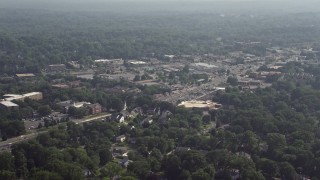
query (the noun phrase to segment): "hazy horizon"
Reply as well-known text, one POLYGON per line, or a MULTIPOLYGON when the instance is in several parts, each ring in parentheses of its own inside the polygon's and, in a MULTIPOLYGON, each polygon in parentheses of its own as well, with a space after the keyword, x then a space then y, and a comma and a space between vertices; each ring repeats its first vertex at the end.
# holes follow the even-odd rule
POLYGON ((83 0, 58 0, 54 1, 44 0, 1 0, 0 4, 0 8, 11 9, 40 9, 49 10, 78 11, 106 11, 115 12, 120 11, 132 12, 173 11, 206 11, 204 12, 213 11, 242 11, 244 12, 249 11, 266 12, 271 11, 302 12, 320 12, 320 2, 315 0, 263 0, 186 0, 166 0, 162 1, 156 0, 83 0))

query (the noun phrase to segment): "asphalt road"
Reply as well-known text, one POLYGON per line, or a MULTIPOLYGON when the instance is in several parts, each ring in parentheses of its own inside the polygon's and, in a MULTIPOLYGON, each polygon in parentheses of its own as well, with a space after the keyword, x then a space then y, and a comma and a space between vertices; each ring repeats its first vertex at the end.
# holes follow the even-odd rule
MULTIPOLYGON (((6 151, 10 151, 12 145, 16 143, 23 142, 21 141, 26 141, 37 137, 38 135, 49 131, 42 131, 40 132, 35 132, 17 137, 12 138, 8 139, 5 141, 1 141, 0 144, 0 152, 6 151)), ((76 124, 80 124, 84 123, 98 120, 102 120, 106 118, 111 116, 111 114, 101 114, 103 115, 99 115, 91 117, 80 119, 74 119, 70 121, 72 121, 76 123, 76 124)))
POLYGON ((40 134, 47 132, 48 131, 43 131, 41 132, 36 132, 24 135, 21 135, 21 136, 8 139, 5 141, 1 141, 0 144, 0 152, 5 151, 9 151, 12 145, 16 143, 23 142, 21 141, 26 141, 30 139, 32 139, 36 137, 40 134))

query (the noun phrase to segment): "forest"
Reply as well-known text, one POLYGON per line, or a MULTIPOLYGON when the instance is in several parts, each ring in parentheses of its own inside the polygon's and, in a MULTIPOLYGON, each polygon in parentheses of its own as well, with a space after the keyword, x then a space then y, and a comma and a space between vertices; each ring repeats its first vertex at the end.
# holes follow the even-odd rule
MULTIPOLYGON (((313 75, 306 79, 287 76, 271 78, 271 87, 247 90, 237 85, 236 79, 229 78, 225 92, 219 90, 212 96, 212 100, 223 105, 221 109, 208 111, 205 115, 200 109, 188 109, 165 102, 153 101, 153 95, 171 93, 169 88, 157 86, 143 86, 125 80, 115 81, 94 76, 92 80, 81 80, 81 88, 57 89, 51 86, 57 78, 61 82, 79 80, 75 77, 64 74, 44 74, 44 69, 50 64, 59 64, 74 60, 86 68, 92 67, 94 59, 109 58, 138 59, 142 57, 155 57, 162 61, 165 54, 181 55, 225 54, 237 49, 237 42, 261 42, 256 48, 241 49, 259 56, 263 56, 266 48, 273 46, 286 47, 299 47, 310 43, 315 51, 320 49, 320 13, 262 14, 231 13, 224 15, 212 12, 194 13, 157 12, 147 15, 137 12, 133 13, 58 11, 44 10, 4 9, 0 10, 0 94, 12 93, 19 94, 32 91, 42 91, 45 99, 38 101, 27 99, 23 102, 14 102, 21 106, 19 110, 12 111, 0 110, 0 133, 3 141, 26 133, 22 119, 31 118, 36 111, 43 117, 54 111, 64 111, 56 103, 67 100, 84 101, 101 104, 105 109, 120 113, 126 101, 129 110, 141 109, 141 113, 126 123, 118 123, 108 120, 77 124, 67 118, 60 122, 48 123, 36 129, 42 132, 36 138, 12 145, 11 151, 0 153, 0 179, 70 180, 91 179, 117 179, 122 180, 147 179, 190 180, 231 179, 260 180, 278 178, 285 180, 308 178, 315 180, 320 179, 320 66, 297 63, 288 63, 281 71, 285 73, 307 73, 313 75), (114 158, 113 149, 119 144, 128 148, 127 158, 120 159, 129 164, 118 163, 119 157, 114 158), (28 80, 11 77, 17 73, 36 73, 36 80, 28 80), (161 109, 160 114, 154 114, 151 120, 147 116, 150 110, 161 109), (117 142, 118 136, 126 136, 125 142, 117 142), (163 117, 163 112, 169 112, 163 117)), ((183 83, 195 83, 199 79, 208 80, 208 76, 201 74, 188 75, 188 65, 183 70, 175 74, 171 73, 169 78, 176 77, 183 83)), ((76 110, 68 112, 71 117, 81 118, 89 114, 82 109, 76 110)), ((144 74, 135 78, 136 81, 150 79, 144 74)))

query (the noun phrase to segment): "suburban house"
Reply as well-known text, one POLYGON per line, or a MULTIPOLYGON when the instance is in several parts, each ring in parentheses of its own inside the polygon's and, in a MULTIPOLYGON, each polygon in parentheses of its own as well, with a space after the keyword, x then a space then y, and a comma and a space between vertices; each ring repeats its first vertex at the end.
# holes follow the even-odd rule
POLYGON ((134 118, 140 114, 144 113, 143 112, 141 107, 137 107, 135 108, 132 110, 131 110, 130 114, 132 115, 130 116, 134 118))
POLYGON ((172 116, 172 112, 171 112, 167 110, 163 111, 162 111, 160 115, 159 119, 164 120, 162 119, 167 119, 171 114, 172 116))
POLYGON ((134 161, 132 161, 127 158, 123 158, 125 159, 120 160, 120 162, 119 162, 121 166, 125 167, 126 168, 127 168, 129 164, 133 162, 134 161))
POLYGON ((192 149, 189 147, 176 147, 175 152, 184 152, 189 151, 192 149))
POLYGON ((120 143, 125 141, 126 140, 126 136, 125 135, 121 135, 116 137, 116 142, 120 143))
POLYGON ((144 119, 140 122, 140 125, 149 125, 153 123, 153 119, 150 117, 148 117, 144 119))
POLYGON ((119 114, 114 114, 110 117, 110 121, 113 122, 123 123, 125 119, 125 118, 122 114, 118 113, 119 114))
POLYGON ((160 108, 149 108, 147 111, 147 115, 160 115, 160 111, 161 112, 160 108))
POLYGON ((123 110, 119 113, 126 119, 128 118, 131 117, 131 115, 127 110, 123 110))
POLYGON ((115 158, 116 157, 127 157, 128 155, 128 148, 126 147, 114 147, 112 152, 112 156, 115 158))

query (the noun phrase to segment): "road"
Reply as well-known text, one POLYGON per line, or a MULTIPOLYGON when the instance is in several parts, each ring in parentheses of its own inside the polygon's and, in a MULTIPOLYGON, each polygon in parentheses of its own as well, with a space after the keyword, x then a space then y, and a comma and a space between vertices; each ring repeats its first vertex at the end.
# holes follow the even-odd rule
POLYGON ((26 141, 30 139, 32 139, 36 137, 40 134, 47 132, 48 131, 43 131, 39 132, 36 132, 24 135, 21 135, 21 136, 8 139, 5 141, 0 142, 0 152, 5 151, 9 151, 12 145, 16 143, 23 142, 21 141, 26 141))
MULTIPOLYGON (((40 134, 47 132, 49 131, 42 131, 40 132, 35 132, 17 137, 12 138, 8 139, 5 141, 1 141, 0 144, 0 152, 6 151, 10 151, 10 149, 13 144, 32 139, 36 137, 40 134)), ((100 114, 102 115, 92 116, 94 117, 89 117, 81 119, 73 119, 72 121, 76 123, 76 124, 80 124, 97 120, 101 120, 111 116, 111 114, 100 114)))

